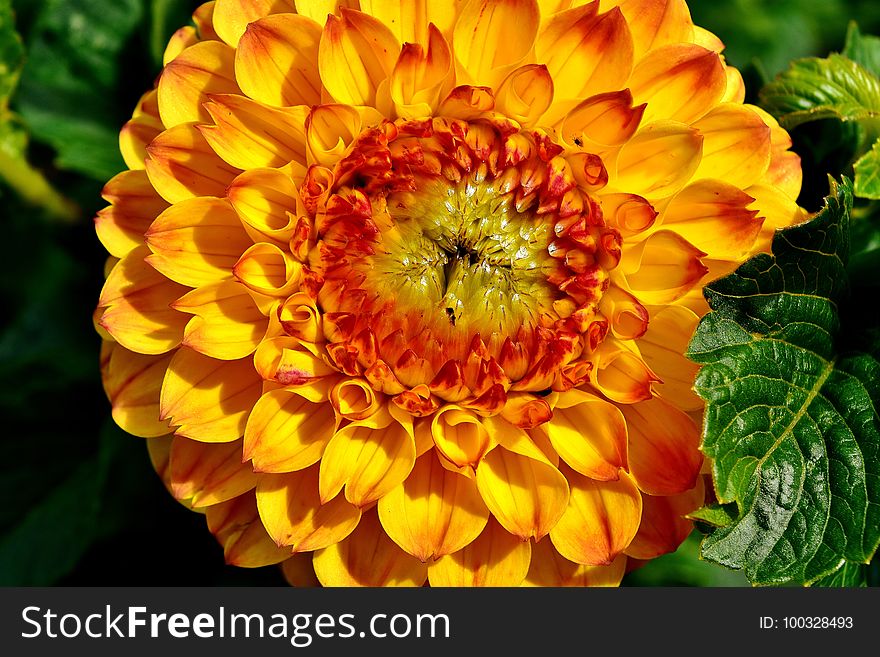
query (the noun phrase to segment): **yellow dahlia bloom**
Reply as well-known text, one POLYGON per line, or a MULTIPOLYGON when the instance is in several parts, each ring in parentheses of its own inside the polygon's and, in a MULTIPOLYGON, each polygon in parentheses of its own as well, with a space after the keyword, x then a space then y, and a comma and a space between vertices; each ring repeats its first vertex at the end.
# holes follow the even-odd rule
POLYGON ((250 567, 282 562, 290 582, 353 585, 616 585, 628 566, 675 549, 690 529, 683 515, 704 502, 698 427, 702 403, 690 389, 695 369, 681 354, 705 306, 700 287, 768 246, 773 230, 799 221, 800 164, 787 135, 765 112, 743 103, 743 79, 723 61, 719 39, 692 23, 684 0, 359 0, 218 0, 206 3, 170 41, 157 87, 144 95, 119 139, 128 169, 108 182, 103 195, 112 204, 96 217, 98 235, 112 256, 96 317, 104 338, 104 382, 119 426, 148 440, 154 464, 175 497, 205 514, 230 563, 250 567))

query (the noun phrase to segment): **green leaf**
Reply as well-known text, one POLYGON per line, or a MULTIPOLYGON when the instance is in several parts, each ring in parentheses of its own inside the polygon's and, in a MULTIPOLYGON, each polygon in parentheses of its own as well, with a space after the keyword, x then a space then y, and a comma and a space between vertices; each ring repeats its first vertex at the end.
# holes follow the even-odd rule
POLYGON ((20 38, 15 29, 10 0, 0 0, 0 109, 8 108, 8 100, 17 85, 24 59, 24 50, 20 38))
POLYGON ((19 81, 24 60, 24 50, 20 38, 15 29, 10 0, 0 0, 0 178, 30 204, 44 207, 52 216, 69 219, 77 215, 76 207, 54 190, 42 174, 28 163, 26 155, 28 140, 27 130, 20 117, 9 109, 9 101, 19 81))
MULTIPOLYGON (((53 584, 70 572, 93 544, 125 528, 137 525, 138 519, 133 517, 127 505, 156 483, 151 476, 143 442, 125 434, 108 418, 101 431, 97 452, 73 462, 68 460, 66 469, 52 469, 53 480, 44 476, 37 480, 44 484, 52 482, 36 502, 28 505, 22 514, 0 532, 0 586, 44 586, 53 584)), ((14 475, 14 471, 1 473, 0 489, 9 489, 8 501, 21 496, 4 481, 14 475)), ((61 459, 46 458, 53 466, 61 459)), ((53 446, 51 437, 46 437, 46 443, 53 446)), ((31 452, 39 446, 30 445, 31 452)))
POLYGON ((863 343, 867 336, 848 334, 840 323, 839 305, 847 298, 848 284, 845 268, 849 250, 849 215, 852 205, 852 187, 846 179, 839 185, 835 183, 822 211, 811 221, 779 232, 773 240, 773 253, 756 255, 730 275, 707 286, 703 291, 712 310, 701 321, 689 346, 688 357, 702 365, 694 387, 706 403, 702 450, 713 460, 713 476, 717 498, 722 503, 736 502, 741 512, 736 521, 707 535, 702 545, 703 558, 743 571, 754 584, 811 583, 839 569, 846 562, 867 563, 880 543, 880 364, 870 352, 880 349, 874 332, 868 353, 843 346, 863 343))
POLYGON ((863 67, 874 75, 880 77, 880 37, 861 34, 856 21, 851 21, 847 31, 845 46, 842 54, 863 67))
POLYGON ((692 532, 676 551, 648 561, 641 567, 627 573, 622 582, 622 586, 654 587, 661 586, 732 587, 747 587, 749 582, 740 573, 720 568, 699 558, 699 532, 692 532))
POLYGON ((855 174, 854 187, 854 192, 856 196, 875 200, 880 199, 880 140, 874 143, 873 148, 855 162, 854 167, 855 174))
POLYGON ((806 1, 802 0, 725 0, 721 2, 710 2, 703 0, 692 0, 688 5, 695 23, 722 37, 725 45, 725 58, 740 69, 755 58, 772 74, 784 69, 792 59, 829 51, 825 43, 835 46, 842 38, 846 28, 847 16, 856 14, 854 8, 841 6, 845 0, 806 1))
POLYGON ((38 15, 28 40, 28 56, 16 101, 18 109, 30 127, 33 139, 50 144, 57 152, 56 166, 83 173, 99 180, 105 180, 124 168, 118 146, 118 132, 127 115, 119 113, 119 102, 113 102, 119 95, 124 72, 128 69, 124 49, 138 27, 143 14, 142 0, 47 0, 38 15))
POLYGON ((9 531, 0 537, 0 586, 43 586, 51 584, 72 569, 91 543, 96 529, 102 483, 106 474, 96 456, 95 457, 81 463, 52 487, 41 501, 30 507, 25 517, 9 531))
POLYGON ((737 519, 739 513, 735 504, 711 504, 691 512, 687 517, 692 520, 705 523, 713 527, 723 527, 728 525, 737 519))
MULTIPOLYGON (((843 54, 875 76, 880 76, 880 38, 861 34, 856 23, 851 21, 847 34, 846 43, 843 54)), ((870 150, 859 158, 854 165, 855 178, 854 183, 854 192, 856 196, 875 200, 880 199, 880 141, 876 141, 870 150)))
POLYGON ((868 287, 880 287, 880 208, 874 207, 876 203, 863 208, 854 209, 851 231, 852 250, 847 268, 851 280, 868 287))
POLYGON ((26 129, 20 117, 7 109, 0 109, 0 153, 11 159, 24 159, 28 141, 26 129))
POLYGON ((22 158, 27 144, 27 136, 19 117, 9 110, 9 100, 18 83, 24 61, 24 50, 19 36, 15 29, 10 0, 0 0, 0 158, 4 155, 10 159, 22 158))
POLYGON ((841 588, 862 587, 867 587, 867 567, 861 564, 845 563, 841 568, 833 573, 814 582, 812 586, 841 588))
POLYGON ((880 131, 880 79, 862 66, 842 55, 833 54, 826 59, 810 58, 797 60, 788 68, 760 91, 761 104, 777 118, 784 127, 791 128, 807 122, 823 119, 837 119, 841 121, 857 121, 864 131, 864 143, 871 145, 880 131))
MULTIPOLYGON (((855 195, 861 198, 880 199, 880 151, 877 146, 880 131, 880 38, 862 35, 855 23, 850 23, 843 54, 833 54, 825 59, 812 58, 797 60, 760 91, 761 104, 785 127, 791 129, 806 123, 828 119, 795 136, 802 154, 809 153, 804 159, 805 172, 809 173, 815 166, 822 176, 829 171, 849 170, 854 167, 855 195)), ((807 195, 818 185, 812 182, 804 190, 807 195)))

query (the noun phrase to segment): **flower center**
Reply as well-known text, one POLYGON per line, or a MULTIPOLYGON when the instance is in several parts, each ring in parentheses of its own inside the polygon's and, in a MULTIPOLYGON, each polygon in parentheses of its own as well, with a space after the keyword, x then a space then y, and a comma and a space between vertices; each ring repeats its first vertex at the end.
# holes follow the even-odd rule
POLYGON ((382 250, 365 265, 371 268, 372 285, 382 298, 395 298, 398 310, 417 317, 422 327, 444 337, 444 343, 458 335, 515 335, 519 329, 537 327, 541 314, 552 310, 552 304, 561 294, 547 281, 547 273, 555 264, 547 249, 552 239, 552 226, 542 216, 516 210, 513 194, 500 192, 496 184, 469 176, 451 185, 444 179, 424 182, 418 191, 395 194, 387 198, 387 208, 396 229, 386 232, 382 250))
POLYGON ((589 355, 608 329, 598 305, 620 253, 620 234, 604 225, 599 208, 577 183, 558 146, 541 133, 520 131, 507 124, 436 119, 425 121, 400 121, 364 131, 332 172, 310 172, 309 177, 333 180, 315 211, 316 243, 308 258, 323 319, 328 358, 347 375, 363 375, 379 390, 395 394, 420 386, 446 400, 457 402, 490 394, 498 400, 511 390, 534 391, 569 388, 587 380, 591 366, 589 355))

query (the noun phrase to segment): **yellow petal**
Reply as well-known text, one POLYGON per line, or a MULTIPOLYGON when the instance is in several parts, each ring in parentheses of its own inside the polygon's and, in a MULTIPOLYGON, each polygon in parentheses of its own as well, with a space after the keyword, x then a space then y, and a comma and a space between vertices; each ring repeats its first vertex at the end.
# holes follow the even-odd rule
POLYGON ((95 219, 96 232, 103 245, 112 255, 121 258, 144 243, 144 234, 156 216, 168 207, 168 203, 156 193, 144 171, 123 171, 113 177, 103 188, 102 197, 112 205, 99 211, 95 219))
POLYGON ((332 388, 330 395, 330 401, 337 414, 342 418, 350 420, 362 420, 372 415, 379 410, 380 402, 372 388, 366 381, 359 379, 343 379, 332 388))
POLYGON ((617 481, 597 481, 571 471, 566 472, 571 490, 568 506, 563 516, 550 532, 551 541, 562 556, 571 561, 586 565, 609 565, 630 543, 638 530, 642 509, 641 495, 632 477, 622 470, 617 481))
POLYGON ((258 515, 255 497, 252 491, 228 501, 207 507, 206 516, 208 527, 223 547, 226 562, 231 565, 247 568, 254 568, 279 563, 290 556, 288 549, 278 547, 263 528, 258 515))
POLYGON ((652 387, 659 379, 645 363, 640 354, 626 343, 609 337, 605 339, 594 354, 595 370, 593 385, 607 398, 619 404, 630 404, 641 400, 650 399, 652 395, 652 387))
POLYGON ((633 296, 615 285, 611 285, 600 300, 600 310, 609 322, 609 328, 613 336, 621 340, 637 339, 644 335, 649 325, 649 317, 648 312, 642 304, 633 296))
POLYGON ((674 495, 694 488, 703 460, 699 451, 700 433, 698 428, 689 416, 661 397, 656 397, 650 400, 622 407, 629 431, 629 455, 630 471, 641 490, 651 495, 674 495))
POLYGON ((164 68, 158 83, 158 101, 159 113, 166 128, 171 128, 182 123, 208 121, 209 117, 206 111, 202 106, 210 94, 241 93, 235 80, 234 65, 234 50, 222 42, 214 41, 202 41, 187 48, 164 68))
POLYGON ((617 165, 616 176, 612 176, 608 186, 617 190, 638 194, 650 200, 669 196, 685 185, 699 166, 703 138, 697 130, 680 123, 670 122, 657 122, 644 127, 627 143, 621 148, 617 165))
POLYGON ((428 577, 432 587, 501 587, 520 586, 528 571, 531 555, 531 543, 509 533, 493 519, 491 519, 477 539, 457 552, 444 556, 429 564, 428 569, 428 577))
POLYGON ((146 259, 150 264, 169 278, 184 285, 195 287, 232 279, 232 270, 244 250, 252 244, 242 226, 238 216, 226 200, 210 197, 198 197, 176 203, 161 214, 152 224, 146 235, 147 243, 153 253, 146 259))
POLYGON ((698 479, 696 488, 679 495, 671 496, 659 496, 643 495, 643 513, 639 531, 626 550, 626 554, 638 559, 651 559, 675 551, 694 529, 693 523, 684 516, 705 505, 705 491, 702 479, 698 479))
POLYGON ((255 168, 244 172, 235 179, 227 190, 227 197, 254 241, 271 241, 282 246, 286 245, 293 235, 297 222, 297 214, 305 214, 297 188, 290 176, 280 170, 274 169, 255 168))
POLYGON ((774 152, 768 170, 763 179, 768 184, 782 191, 787 195, 789 199, 796 200, 800 192, 803 173, 800 156, 790 151, 774 152))
POLYGON ((572 0, 538 0, 538 4, 540 11, 542 24, 544 24, 550 17, 559 12, 569 9, 572 3, 572 0))
POLYGON ((244 434, 244 449, 243 458, 253 460, 253 469, 259 472, 281 473, 301 470, 315 463, 319 460, 338 425, 331 406, 326 402, 316 403, 299 394, 296 390, 278 389, 269 391, 262 395, 248 418, 244 434))
MULTIPOLYGON (((608 182, 608 172, 601 155, 587 152, 571 152, 554 159, 562 163, 564 179, 569 179, 569 174, 583 190, 596 191, 605 187, 608 182)), ((592 144, 587 141, 583 141, 582 147, 592 150, 592 144)))
POLYGON ((653 315, 647 331, 638 343, 641 354, 647 364, 663 381, 656 385, 660 395, 674 403, 677 407, 687 411, 698 410, 703 407, 703 402, 693 391, 694 380, 699 367, 684 356, 689 341, 698 321, 698 317, 693 311, 681 306, 668 306, 653 315))
POLYGON ((204 286, 187 293, 171 305, 177 310, 194 315, 185 328, 182 344, 210 357, 225 360, 237 360, 253 353, 266 331, 268 322, 244 287, 235 281, 225 281, 204 286))
POLYGON ((144 163, 147 153, 146 148, 149 143, 165 129, 159 116, 157 93, 154 89, 147 92, 141 97, 131 118, 120 131, 119 140, 120 151, 128 168, 134 170, 140 170, 144 168, 144 163))
POLYGON ((134 353, 114 342, 105 342, 102 349, 102 376, 104 389, 112 405, 112 418, 126 432, 143 437, 154 437, 169 433, 168 423, 159 420, 159 394, 166 369, 171 358, 169 355, 153 356, 134 353))
POLYGON ((475 467, 493 445, 493 442, 477 416, 472 413, 454 405, 447 405, 434 414, 431 427, 435 445, 440 453, 457 466, 462 467, 468 466, 475 467))
MULTIPOLYGON (((147 441, 147 447, 150 460, 153 467, 165 486, 169 493, 171 493, 170 474, 169 463, 170 465, 170 452, 174 437, 170 435, 154 437, 147 441)), ((186 502, 181 503, 186 507, 186 502)))
POLYGON ((171 204, 196 196, 224 196, 227 187, 240 171, 221 160, 214 152, 194 124, 181 124, 162 133, 147 146, 148 157, 145 161, 145 169, 152 185, 161 196, 171 204))
POLYGON ((291 337, 281 336, 263 340, 257 349, 254 359, 255 367, 263 379, 275 381, 286 386, 310 385, 322 378, 337 372, 316 354, 318 349, 291 337))
POLYGON ((617 479, 619 468, 627 466, 627 432, 624 418, 617 406, 579 389, 560 394, 553 411, 553 419, 538 428, 546 432, 554 448, 565 462, 576 471, 593 479, 604 480, 617 479))
POLYGON ((449 94, 442 101, 437 113, 442 116, 460 119, 467 121, 474 121, 488 117, 494 108, 494 96, 489 88, 482 86, 461 85, 451 90, 449 94))
POLYGON ((434 447, 429 418, 415 418, 413 425, 414 437, 416 448, 416 452, 417 458, 434 447))
POLYGON ((599 200, 607 224, 617 229, 624 238, 624 245, 628 244, 634 236, 636 241, 652 227, 659 212, 645 199, 635 194, 619 193, 602 194, 599 200))
POLYGON ((745 84, 741 74, 736 68, 725 65, 725 72, 727 80, 727 88, 725 93, 721 100, 722 102, 739 103, 743 103, 746 95, 745 84))
POLYGON ((582 146, 586 140, 602 146, 618 146, 629 140, 638 128, 646 105, 633 106, 632 97, 628 89, 600 94, 590 97, 578 104, 567 113, 562 122, 561 132, 564 140, 570 145, 577 146, 580 141, 582 146))
POLYGON ((694 175, 694 179, 705 178, 717 179, 739 188, 745 188, 758 181, 768 168, 771 156, 771 129, 757 112, 748 107, 736 104, 722 104, 712 110, 693 125, 704 137, 701 163, 694 175))
POLYGON ((381 498, 378 505, 379 516, 386 533, 405 551, 423 561, 455 552, 465 547, 479 535, 485 526, 488 518, 488 510, 482 501, 474 483, 468 478, 444 468, 432 452, 427 452, 417 460, 413 469, 405 481, 381 498))
POLYGON ((500 416, 491 416, 483 419, 484 425, 495 443, 514 453, 554 467, 558 465, 558 456, 549 441, 543 433, 527 432, 520 428, 515 428, 500 416))
POLYGON ((767 252, 770 250, 770 243, 776 230, 803 222, 808 218, 807 213, 782 189, 766 184, 760 183, 749 187, 743 191, 755 199, 754 203, 749 207, 758 210, 758 216, 765 219, 756 249, 767 252))
POLYGON ((629 77, 633 67, 633 40, 623 15, 618 8, 597 15, 598 3, 590 4, 557 14, 551 19, 538 37, 535 47, 535 57, 538 62, 546 64, 556 86, 558 99, 580 99, 605 92, 622 88, 629 77))
POLYGON ((324 587, 422 586, 427 578, 427 566, 403 551, 386 535, 381 526, 376 511, 372 510, 363 515, 356 529, 345 540, 315 552, 313 563, 317 577, 324 587))
POLYGON ((288 13, 295 13, 296 9, 292 0, 217 0, 214 8, 213 25, 219 37, 233 48, 237 46, 249 23, 256 21, 271 14, 288 13))
POLYGON ((149 119, 153 124, 157 126, 160 132, 164 130, 164 126, 159 115, 157 90, 154 86, 154 88, 144 93, 140 98, 132 113, 132 118, 149 119))
POLYGON ((389 2, 385 0, 360 0, 360 7, 362 11, 378 19, 391 29, 400 43, 427 44, 429 40, 429 24, 433 23, 437 27, 439 32, 445 34, 451 32, 457 12, 457 5, 462 4, 462 0, 409 0, 405 2, 389 2))
POLYGON ((337 431, 328 444, 321 460, 320 473, 321 500, 332 500, 345 485, 345 497, 353 504, 362 508, 379 499, 404 481, 411 471, 415 462, 415 445, 411 427, 406 427, 390 417, 384 426, 371 426, 365 421, 354 422, 337 431))
POLYGON ((341 7, 357 8, 359 4, 359 0, 294 0, 297 13, 312 19, 323 24, 329 14, 336 14, 341 7))
POLYGON ((309 109, 305 106, 279 108, 268 106, 243 96, 227 95, 213 95, 205 106, 214 124, 199 126, 201 133, 216 154, 233 167, 244 170, 262 167, 279 167, 295 162, 304 166, 306 161, 305 120, 309 109))
POLYGON ((752 111, 759 116, 764 123, 770 127, 771 153, 771 162, 763 179, 764 183, 780 188, 790 199, 796 200, 800 192, 803 172, 798 155, 787 150, 793 145, 789 133, 779 125, 776 119, 759 107, 749 106, 752 111))
POLYGON ((717 53, 721 53, 725 47, 724 43, 713 33, 700 26, 694 25, 693 42, 707 49, 717 53))
POLYGON ((665 229, 672 230, 711 258, 741 262, 748 257, 760 232, 764 219, 757 217, 757 211, 747 209, 754 199, 736 187, 720 180, 704 179, 689 185, 675 195, 661 214, 659 221, 665 229))
POLYGON ((315 574, 313 563, 313 554, 304 552, 294 554, 294 556, 286 560, 281 564, 282 568, 282 572, 289 585, 295 587, 317 587, 321 585, 315 574))
POLYGON ((656 305, 670 303, 680 298, 699 282, 708 270, 701 260, 706 254, 672 231, 663 230, 656 233, 630 251, 624 250, 624 256, 621 262, 621 268, 625 270, 636 269, 626 275, 626 281, 630 289, 642 303, 656 305))
POLYGON ((609 566, 589 566, 575 563, 561 556, 549 540, 539 542, 533 546, 529 571, 523 584, 525 586, 558 587, 564 586, 569 587, 614 587, 619 585, 625 573, 627 559, 624 555, 617 556, 609 566))
POLYGON ((401 47, 395 36, 385 24, 369 15, 358 11, 340 9, 340 17, 328 16, 320 42, 318 57, 318 66, 324 86, 337 102, 353 105, 375 105, 377 88, 390 75, 401 47))
POLYGON ((168 43, 165 48, 162 59, 163 67, 167 65, 187 48, 200 40, 196 28, 192 26, 184 26, 175 31, 170 38, 168 43))
POLYGON ((480 494, 490 511, 506 530, 524 540, 533 537, 540 539, 548 533, 563 514, 568 501, 568 485, 563 475, 554 467, 548 463, 521 455, 499 445, 488 453, 476 469, 476 480, 480 494))
POLYGON ((215 0, 210 0, 199 5, 192 14, 192 18, 201 40, 220 40, 213 27, 213 13, 215 4, 215 0))
POLYGON ((322 549, 342 541, 353 531, 361 517, 361 511, 339 495, 322 506, 318 491, 318 466, 287 474, 266 474, 260 476, 256 492, 257 504, 261 519, 268 532, 279 546, 289 546, 295 552, 306 552, 322 549))
POLYGON ((691 21, 690 14, 685 0, 602 0, 603 7, 619 6, 625 17, 632 33, 636 57, 640 59, 645 52, 672 43, 691 42, 694 27, 691 21))
POLYGON ((273 244, 262 242, 251 246, 245 251, 234 265, 233 272, 236 278, 248 288, 260 294, 276 297, 285 297, 298 290, 302 275, 302 265, 288 254, 273 244))
POLYGON ((104 307, 99 322, 121 345, 135 352, 146 354, 162 354, 172 349, 180 343, 187 317, 171 308, 170 304, 186 292, 187 288, 170 281, 143 260, 149 255, 148 247, 140 247, 132 251, 114 266, 105 283, 99 299, 99 307, 104 307))
POLYGON ((248 415, 260 396, 262 381, 254 369, 250 358, 234 361, 222 361, 206 357, 190 349, 182 347, 174 354, 162 386, 160 404, 162 417, 170 420, 170 425, 178 427, 174 433, 204 442, 231 442, 243 436, 248 415))
POLYGON ((664 119, 671 119, 684 123, 689 123, 700 118, 719 103, 726 89, 727 80, 719 54, 693 44, 672 44, 649 52, 634 68, 629 85, 636 103, 647 103, 644 118, 646 122, 664 119))
POLYGON ((457 77, 460 84, 465 83, 494 86, 506 75, 510 66, 519 62, 532 49, 539 23, 539 10, 535 0, 473 0, 463 6, 455 24, 453 38, 453 50, 457 63, 457 77))
POLYGON ((500 415, 508 422, 520 428, 531 429, 550 420, 553 414, 550 406, 544 398, 530 393, 508 392, 507 401, 500 415))
MULTIPOLYGON (((429 29, 429 37, 426 49, 417 43, 405 43, 401 51, 390 77, 389 90, 390 98, 394 103, 398 116, 419 118, 419 112, 427 108, 429 113, 436 109, 441 91, 445 84, 451 82, 453 72, 451 51, 448 44, 438 29, 432 24, 429 29)), ((386 3, 390 9, 391 3, 386 3)))
POLYGON ((307 152, 309 165, 315 163, 326 166, 331 166, 337 162, 348 147, 360 133, 364 124, 362 114, 358 109, 347 105, 330 104, 314 107, 306 119, 307 152))
POLYGON ((401 409, 415 417, 427 417, 433 415, 439 407, 441 402, 431 392, 429 388, 426 384, 419 384, 409 390, 406 390, 392 397, 392 402, 401 409))
POLYGON ((174 436, 170 454, 170 476, 172 492, 175 497, 182 500, 190 500, 193 507, 205 507, 232 499, 254 488, 257 483, 257 478, 249 464, 242 464, 242 446, 240 442, 210 444, 191 440, 180 436, 174 436))
POLYGON ((711 310, 703 295, 701 287, 695 287, 675 303, 690 310, 699 316, 704 315, 711 310))
MULTIPOLYGON (((313 105, 321 102, 321 81, 318 70, 318 48, 321 35, 321 26, 308 17, 290 14, 280 14, 267 17, 250 24, 239 42, 235 57, 235 74, 243 92, 255 100, 274 106, 313 105)), ((325 21, 326 15, 319 20, 325 21)))
POLYGON ((500 112, 527 127, 537 124, 543 114, 549 107, 553 99, 554 90, 553 79, 546 66, 532 64, 517 68, 508 75, 500 86, 496 98, 496 104, 500 112))

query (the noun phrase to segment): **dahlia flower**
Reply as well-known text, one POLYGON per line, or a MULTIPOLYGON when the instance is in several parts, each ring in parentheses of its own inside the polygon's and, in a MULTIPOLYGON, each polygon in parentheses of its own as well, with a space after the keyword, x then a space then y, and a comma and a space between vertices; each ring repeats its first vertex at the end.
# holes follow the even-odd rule
POLYGON ((705 306, 700 287, 768 246, 774 229, 799 221, 800 164, 786 132, 763 110, 744 104, 743 78, 724 61, 720 39, 692 23, 684 0, 413 0, 218 0, 202 5, 168 43, 163 71, 120 133, 121 149, 128 168, 107 183, 95 228, 111 256, 95 319, 103 336, 103 376, 114 419, 125 431, 147 438, 153 463, 175 498, 204 514, 229 563, 248 568, 279 563, 293 585, 617 585, 628 566, 675 549, 690 531, 684 515, 704 503, 699 425, 702 404, 691 388, 695 367, 681 355, 705 306))

